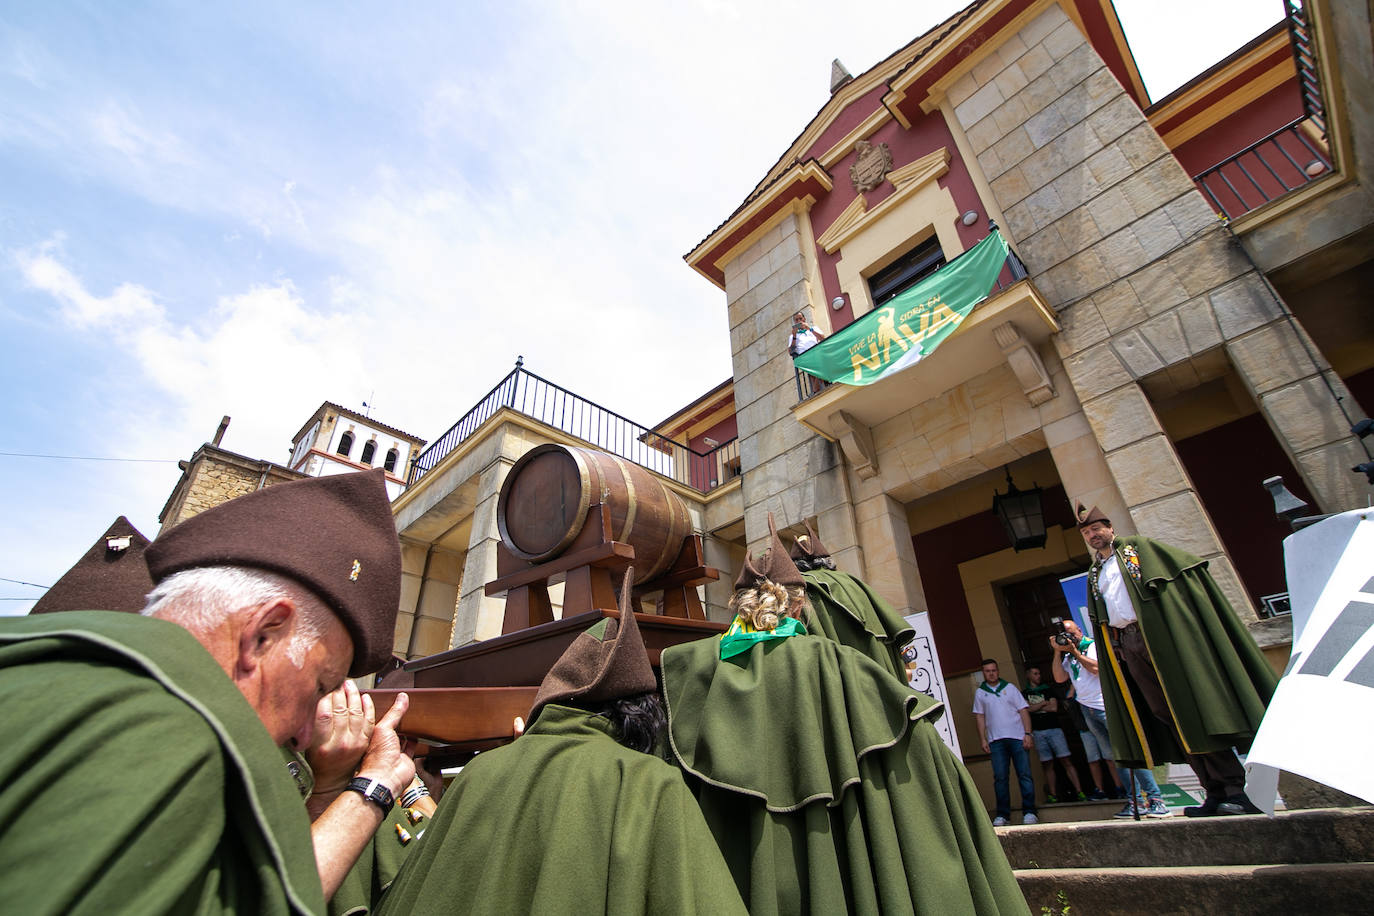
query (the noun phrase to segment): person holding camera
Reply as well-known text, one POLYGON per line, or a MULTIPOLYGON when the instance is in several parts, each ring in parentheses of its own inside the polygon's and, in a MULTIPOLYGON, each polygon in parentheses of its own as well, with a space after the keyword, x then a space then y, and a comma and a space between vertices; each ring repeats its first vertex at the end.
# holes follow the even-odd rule
POLYGON ((799 311, 793 314, 788 350, 789 354, 794 358, 809 350, 825 338, 825 334, 807 320, 803 312, 799 311))
MULTIPOLYGON (((1059 631, 1049 640, 1056 655, 1055 680, 1061 683, 1072 681, 1077 700, 1090 731, 1097 743, 1105 765, 1110 768, 1115 758, 1111 744, 1100 680, 1095 640, 1085 637, 1075 621, 1065 620, 1059 622, 1059 631)), ((1137 791, 1114 817, 1131 818, 1138 814, 1152 818, 1165 818, 1173 815, 1163 803, 1162 796, 1151 769, 1117 766, 1119 782, 1130 793, 1132 785, 1137 791), (1129 781, 1134 774, 1134 785, 1129 781)))

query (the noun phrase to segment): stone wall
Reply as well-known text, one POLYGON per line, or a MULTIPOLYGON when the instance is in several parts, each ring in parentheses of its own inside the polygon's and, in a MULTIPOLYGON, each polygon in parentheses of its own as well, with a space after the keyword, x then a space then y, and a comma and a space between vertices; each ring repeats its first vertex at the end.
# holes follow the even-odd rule
MULTIPOLYGON (((1096 52, 1058 6, 1051 7, 986 55, 949 90, 949 98, 1037 286, 1057 309, 1064 330, 1054 339, 1058 354, 1136 529, 1211 559, 1214 574, 1244 615, 1251 608, 1206 512, 1138 380, 1223 346, 1275 432, 1324 505, 1347 499, 1348 481, 1330 470, 1349 450, 1349 436, 1341 436, 1334 400, 1323 396, 1323 384, 1310 360, 1304 364, 1277 299, 1096 52)), ((1067 472, 1062 479, 1072 497, 1082 492, 1082 486, 1067 472)))
POLYGON ((302 475, 270 462, 249 459, 207 444, 197 451, 188 463, 161 516, 162 530, 213 507, 266 486, 302 478, 302 475))
POLYGON ((773 511, 780 526, 792 525, 810 517, 822 516, 822 536, 839 561, 862 569, 853 535, 852 513, 847 504, 838 448, 799 423, 789 411, 799 401, 792 362, 787 352, 791 316, 800 309, 810 313, 812 304, 805 252, 813 246, 806 217, 788 213, 724 267, 731 339, 740 453, 744 476, 742 486, 745 527, 751 553, 764 548, 768 534, 766 512, 773 511), (825 519, 825 514, 836 512, 852 516, 847 527, 825 519), (848 527, 851 536, 831 543, 832 533, 848 527))

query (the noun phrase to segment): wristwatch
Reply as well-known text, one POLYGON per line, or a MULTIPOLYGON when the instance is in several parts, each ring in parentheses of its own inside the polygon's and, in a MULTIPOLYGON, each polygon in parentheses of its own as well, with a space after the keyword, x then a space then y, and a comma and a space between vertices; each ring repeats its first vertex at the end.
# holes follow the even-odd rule
POLYGON ((346 785, 345 790, 357 792, 369 801, 379 806, 382 810, 384 817, 391 812, 394 805, 394 797, 392 792, 384 783, 379 780, 362 777, 355 777, 346 785))

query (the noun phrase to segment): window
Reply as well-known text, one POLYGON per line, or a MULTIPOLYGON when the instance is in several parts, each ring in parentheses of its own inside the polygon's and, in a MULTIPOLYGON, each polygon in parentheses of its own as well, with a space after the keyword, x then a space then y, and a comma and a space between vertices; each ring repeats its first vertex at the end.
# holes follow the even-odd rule
POLYGON ((384 462, 384 470, 388 472, 394 473, 398 457, 398 449, 393 447, 386 454, 384 462))
POLYGON ((871 276, 868 281, 872 300, 876 308, 936 271, 946 262, 937 236, 932 237, 900 257, 894 262, 871 276))
POLYGON ((354 443, 354 438, 351 431, 345 431, 341 437, 336 452, 345 457, 349 457, 354 443))
POLYGON ((364 444, 360 460, 362 464, 370 466, 372 465, 376 449, 376 444, 375 440, 371 440, 364 444))

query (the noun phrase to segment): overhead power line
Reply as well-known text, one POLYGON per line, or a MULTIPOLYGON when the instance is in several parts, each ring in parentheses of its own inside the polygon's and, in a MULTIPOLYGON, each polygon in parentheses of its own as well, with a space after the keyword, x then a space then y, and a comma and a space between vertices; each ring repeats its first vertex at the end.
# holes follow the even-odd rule
MULTIPOLYGON (((47 589, 51 587, 21 580, 16 580, 4 577, 0 577, 0 581, 29 586, 42 589, 47 589)), ((17 600, 28 600, 26 599, 14 599, 17 600)))
POLYGON ((59 455, 0 451, 0 456, 48 459, 99 461, 145 463, 176 463, 178 459, 152 459, 130 458, 86 456, 59 455))

